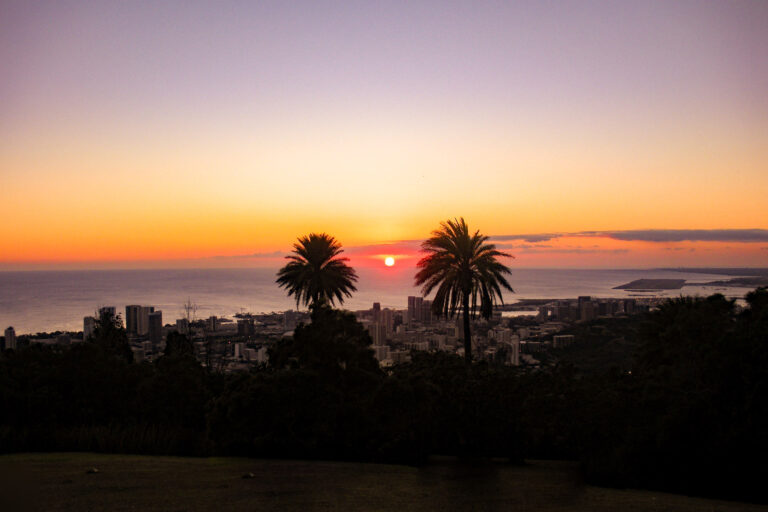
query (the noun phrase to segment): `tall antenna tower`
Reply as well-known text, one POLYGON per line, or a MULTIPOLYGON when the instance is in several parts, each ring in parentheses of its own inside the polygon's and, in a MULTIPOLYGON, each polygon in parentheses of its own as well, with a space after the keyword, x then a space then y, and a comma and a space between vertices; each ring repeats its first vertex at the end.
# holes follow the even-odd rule
POLYGON ((191 334, 191 328, 192 322, 196 321, 197 304, 193 303, 189 297, 187 301, 183 306, 187 323, 187 335, 191 334))

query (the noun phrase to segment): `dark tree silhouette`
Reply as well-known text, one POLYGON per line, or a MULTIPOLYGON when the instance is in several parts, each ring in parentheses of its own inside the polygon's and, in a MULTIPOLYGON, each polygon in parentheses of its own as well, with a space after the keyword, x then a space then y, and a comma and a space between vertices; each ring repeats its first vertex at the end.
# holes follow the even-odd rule
POLYGON ((477 231, 472 235, 464 218, 441 222, 441 229, 433 231, 432 236, 421 244, 422 252, 427 254, 417 263, 418 271, 415 277, 415 284, 422 287, 422 293, 426 296, 436 289, 432 307, 433 313, 447 317, 452 317, 461 309, 463 316, 465 358, 468 363, 472 360, 471 347, 470 316, 475 317, 478 310, 485 319, 490 317, 497 298, 503 303, 502 288, 514 291, 504 276, 511 273, 509 268, 497 260, 498 257, 512 257, 511 255, 497 250, 494 244, 485 243, 489 238, 477 231))
POLYGON ((287 289, 289 296, 296 296, 297 307, 302 303, 306 305, 333 304, 335 300, 341 305, 346 297, 351 297, 352 293, 357 290, 354 284, 357 280, 357 276, 353 268, 347 265, 348 258, 339 256, 343 251, 339 242, 333 237, 324 233, 318 234, 312 233, 299 239, 293 246, 293 254, 285 257, 291 261, 278 272, 277 284, 287 289))
POLYGON ((333 309, 326 305, 312 306, 312 322, 308 324, 300 324, 295 330, 294 335, 275 344, 269 351, 270 365, 274 368, 312 368, 318 370, 359 369, 373 373, 379 373, 379 366, 370 347, 372 341, 365 327, 357 321, 353 313, 333 309))
POLYGON ((93 342, 107 352, 125 360, 129 363, 133 361, 133 355, 120 315, 113 316, 108 310, 101 310, 99 314, 92 337, 88 340, 93 342))
POLYGON ((194 357, 194 346, 191 340, 184 334, 177 331, 170 331, 166 338, 166 344, 164 352, 164 356, 177 357, 194 357))

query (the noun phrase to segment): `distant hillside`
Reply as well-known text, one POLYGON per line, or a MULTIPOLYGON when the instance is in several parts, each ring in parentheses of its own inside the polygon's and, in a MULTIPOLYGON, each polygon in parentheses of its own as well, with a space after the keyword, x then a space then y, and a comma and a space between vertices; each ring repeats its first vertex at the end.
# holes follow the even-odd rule
POLYGON ((613 289, 640 290, 673 290, 682 288, 687 281, 683 279, 638 279, 626 284, 614 287, 613 289))
POLYGON ((741 277, 727 280, 713 281, 704 284, 711 286, 740 287, 753 288, 768 286, 768 277, 754 276, 756 277, 741 277))
POLYGON ((717 268, 695 267, 691 268, 687 267, 681 267, 679 268, 667 268, 655 269, 658 270, 693 273, 700 273, 721 275, 734 276, 757 276, 768 277, 768 268, 717 268))

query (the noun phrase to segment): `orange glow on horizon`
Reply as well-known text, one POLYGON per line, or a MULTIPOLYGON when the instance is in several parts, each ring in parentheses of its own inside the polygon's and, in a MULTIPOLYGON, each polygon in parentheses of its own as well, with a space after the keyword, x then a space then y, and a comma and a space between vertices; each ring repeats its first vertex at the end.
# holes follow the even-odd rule
MULTIPOLYGON (((339 2, 322 9, 298 9, 290 2, 238 2, 226 9, 194 3, 155 2, 152 9, 137 8, 129 2, 106 2, 97 9, 61 2, 20 2, 19 8, 1 9, 0 25, 13 43, 0 49, 4 74, 0 98, 0 268, 235 266, 280 266, 298 236, 325 231, 341 242, 354 265, 378 268, 388 255, 397 261, 390 275, 419 261, 418 244, 446 219, 463 216, 472 228, 491 236, 612 230, 768 228, 768 118, 765 98, 767 33, 761 24, 767 9, 757 1, 731 10, 718 5, 631 5, 528 5, 494 1, 480 9, 445 5, 436 13, 417 2, 379 3, 374 24, 369 10, 339 2)), ((768 243, 620 241, 604 237, 565 236, 547 241, 506 240, 498 245, 517 256, 507 264, 514 267, 768 266, 768 243)))
MULTIPOLYGON (((524 240, 494 241, 498 249, 512 254, 515 258, 501 258, 513 271, 517 268, 633 268, 713 266, 748 267, 768 266, 768 243, 680 242, 623 241, 601 236, 563 236, 540 242, 528 242, 524 240)), ((0 269, 89 268, 171 268, 264 267, 277 268, 285 264, 285 256, 290 254, 290 240, 281 247, 276 245, 258 252, 248 247, 236 247, 217 253, 213 250, 166 252, 162 258, 151 252, 96 252, 91 259, 81 259, 75 254, 68 254, 71 258, 9 259, 0 265, 0 269), (125 254, 137 256, 129 260, 125 254)), ((349 257, 349 264, 356 268, 380 269, 387 273, 414 272, 416 263, 420 259, 419 240, 368 245, 344 245, 344 256, 349 257), (387 257, 394 259, 392 267, 387 265, 387 257)))

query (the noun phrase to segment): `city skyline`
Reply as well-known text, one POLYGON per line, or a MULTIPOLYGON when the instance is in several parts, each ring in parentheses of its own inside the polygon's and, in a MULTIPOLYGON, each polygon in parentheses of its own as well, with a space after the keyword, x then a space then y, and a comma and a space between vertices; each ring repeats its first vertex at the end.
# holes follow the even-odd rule
POLYGON ((655 2, 606 4, 602 2, 420 3, 232 2, 219 6, 181 2, 148 3, 10 2, 0 5, 0 65, 5 72, 0 88, 0 213, 0 269, 280 266, 296 237, 311 232, 329 232, 343 243, 354 265, 382 267, 385 256, 396 257, 395 267, 413 265, 418 244, 443 220, 461 216, 515 255, 514 267, 768 266, 768 236, 740 239, 733 230, 768 230, 768 101, 765 92, 768 81, 768 5, 763 2, 655 2), (648 230, 691 232, 690 238, 616 237, 648 230))
POLYGON ((343 0, 0 0, 0 480, 8 510, 315 510, 643 510, 756 510, 768 503, 763 466, 768 454, 768 199, 768 0, 343 0))

